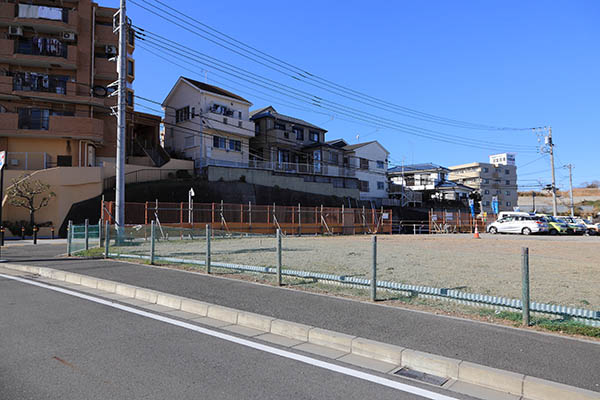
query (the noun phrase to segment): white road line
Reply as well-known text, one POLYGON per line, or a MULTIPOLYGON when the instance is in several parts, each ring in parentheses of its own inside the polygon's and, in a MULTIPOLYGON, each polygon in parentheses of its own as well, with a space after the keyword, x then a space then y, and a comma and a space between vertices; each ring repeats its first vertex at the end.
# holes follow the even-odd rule
POLYGON ((66 289, 14 276, 6 275, 0 273, 0 277, 51 290, 90 301, 141 316, 183 328, 244 346, 321 368, 381 385, 404 392, 409 393, 433 400, 459 400, 459 399, 409 385, 378 376, 298 354, 233 336, 209 329, 160 315, 138 309, 107 300, 66 289))

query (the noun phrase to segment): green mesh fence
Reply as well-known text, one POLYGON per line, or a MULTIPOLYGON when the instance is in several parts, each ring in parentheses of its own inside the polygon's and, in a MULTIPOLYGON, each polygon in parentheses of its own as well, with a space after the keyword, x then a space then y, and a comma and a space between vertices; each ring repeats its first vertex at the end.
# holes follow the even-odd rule
POLYGON ((72 232, 70 232, 70 249, 72 254, 80 252, 84 250, 89 249, 100 246, 100 231, 98 223, 93 225, 88 225, 87 230, 87 237, 86 234, 86 225, 72 225, 72 232))

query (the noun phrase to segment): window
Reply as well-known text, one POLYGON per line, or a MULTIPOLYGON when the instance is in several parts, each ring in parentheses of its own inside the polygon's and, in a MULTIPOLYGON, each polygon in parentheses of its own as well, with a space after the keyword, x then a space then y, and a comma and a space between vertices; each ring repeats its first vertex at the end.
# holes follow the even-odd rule
POLYGON ((283 136, 284 134, 284 138, 289 139, 289 133, 288 131, 284 131, 283 136))
POLYGON ((226 147, 226 139, 222 137, 216 136, 214 136, 213 139, 213 146, 214 148, 218 148, 225 149, 226 147))
POLYGON ((238 127, 241 128, 242 128, 242 121, 238 121, 238 127))
POLYGON ((189 105, 184 107, 176 110, 176 123, 177 123, 189 120, 189 113, 190 115, 189 109, 190 111, 189 105))
POLYGON ((72 156, 66 155, 58 155, 57 158, 57 166, 61 167, 62 166, 67 167, 71 167, 72 165, 72 156))
POLYGON ((484 190, 484 194, 487 194, 485 195, 489 194, 489 190, 485 189, 487 190, 484 190))
POLYGON ((510 185, 510 180, 506 180, 505 183, 506 185, 510 185))
POLYGON ((227 125, 228 123, 228 119, 224 117, 223 120, 223 124, 227 125))
POLYGON ((134 76, 134 61, 132 60, 127 60, 127 74, 130 76, 134 76))
POLYGON ((359 190, 362 192, 369 192, 369 182, 367 181, 361 181, 363 180, 359 181, 359 190))
POLYGON ((309 133, 309 137, 311 141, 318 142, 319 142, 319 133, 320 132, 311 130, 309 133))
POLYGON ((483 183, 485 184, 489 184, 489 179, 483 179, 483 183))
POLYGON ((512 205, 510 201, 507 201, 506 204, 507 207, 510 207, 512 205))
POLYGON ((505 169, 505 174, 508 175, 510 174, 510 170, 509 169, 505 169))
POLYGON ((505 191, 505 195, 509 196, 511 192, 509 191, 505 191))
POLYGON ((285 124, 283 123, 282 123, 275 121, 274 128, 275 129, 281 130, 285 130, 286 128, 285 124))
POLYGON ((303 141, 304 139, 304 129, 299 127, 293 127, 292 130, 295 134, 296 136, 296 140, 303 141))
POLYGON ((234 140, 230 139, 229 142, 229 150, 234 151, 241 151, 241 141, 237 140, 234 140))
POLYGON ((238 119, 242 119, 242 112, 240 111, 238 111, 238 119))
POLYGON ((192 107, 191 110, 191 118, 193 119, 196 115, 195 111, 195 107, 192 107))
POLYGON ((334 164, 338 164, 339 160, 339 156, 337 152, 330 152, 330 162, 334 164))
POLYGON ((384 169, 384 161, 378 160, 377 163, 377 168, 380 169, 384 169))
POLYGON ((360 169, 369 169, 369 160, 364 158, 360 158, 360 169))
POLYGON ((384 182, 380 181, 378 181, 377 184, 377 189, 379 190, 383 190, 385 189, 385 185, 384 182))
POLYGON ((126 102, 127 106, 133 107, 134 106, 133 101, 134 96, 132 91, 127 91, 126 98, 126 102))
POLYGON ((484 174, 485 173, 489 172, 489 168, 485 167, 483 169, 484 174))
POLYGON ((260 123, 256 122, 255 125, 255 133, 258 134, 260 133, 260 123))

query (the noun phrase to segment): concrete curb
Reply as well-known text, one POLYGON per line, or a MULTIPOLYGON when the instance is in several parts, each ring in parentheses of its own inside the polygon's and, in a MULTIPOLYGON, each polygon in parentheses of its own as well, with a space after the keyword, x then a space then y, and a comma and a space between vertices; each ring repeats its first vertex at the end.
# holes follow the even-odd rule
POLYGON ((567 398, 571 400, 585 400, 600 399, 600 393, 541 379, 455 359, 444 357, 328 330, 203 302, 149 289, 49 268, 10 264, 1 264, 4 267, 60 281, 97 289, 195 314, 285 337, 322 346, 384 362, 443 377, 453 379, 534 400, 561 400, 567 398))

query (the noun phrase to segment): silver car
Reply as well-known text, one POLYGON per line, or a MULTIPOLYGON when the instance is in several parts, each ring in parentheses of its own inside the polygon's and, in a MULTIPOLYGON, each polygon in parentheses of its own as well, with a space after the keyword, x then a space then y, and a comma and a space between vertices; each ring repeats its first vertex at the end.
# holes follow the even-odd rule
POLYGON ((548 224, 541 218, 533 216, 510 216, 499 219, 488 226, 487 231, 492 234, 501 233, 512 233, 528 235, 535 233, 544 233, 548 231, 548 224))

